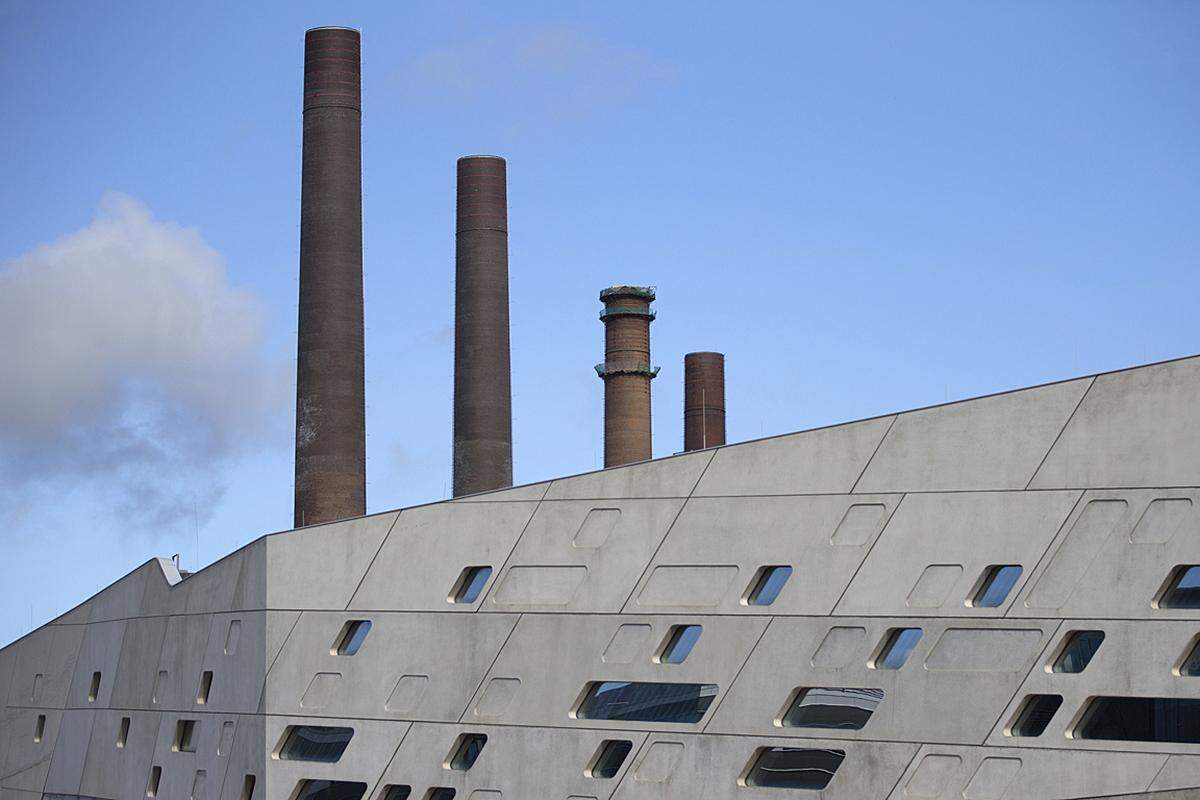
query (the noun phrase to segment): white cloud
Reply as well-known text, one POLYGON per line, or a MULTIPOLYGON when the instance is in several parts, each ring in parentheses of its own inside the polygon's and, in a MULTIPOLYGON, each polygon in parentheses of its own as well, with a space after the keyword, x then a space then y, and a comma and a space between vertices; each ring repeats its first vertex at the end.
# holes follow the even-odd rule
POLYGON ((262 445, 269 421, 286 399, 288 383, 284 365, 266 355, 264 345, 265 310, 252 294, 229 285, 222 257, 193 230, 154 220, 146 207, 131 197, 111 192, 103 197, 96 217, 89 226, 0 265, 0 478, 9 511, 18 511, 43 490, 85 487, 101 490, 111 501, 108 508, 133 524, 168 525, 211 506, 222 493, 221 465, 246 449, 262 445))

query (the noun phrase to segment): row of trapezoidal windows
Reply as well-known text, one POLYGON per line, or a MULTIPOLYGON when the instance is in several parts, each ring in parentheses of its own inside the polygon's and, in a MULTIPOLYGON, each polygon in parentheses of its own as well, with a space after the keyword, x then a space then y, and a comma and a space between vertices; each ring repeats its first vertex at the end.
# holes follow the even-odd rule
MULTIPOLYGON (((845 758, 844 750, 819 748, 779 747, 762 747, 755 750, 750 762, 739 779, 739 784, 752 787, 820 790, 827 787, 845 758)), ((367 784, 362 782, 315 779, 299 780, 292 800, 362 800, 367 790, 367 784)), ((584 772, 589 778, 610 779, 616 776, 632 750, 632 742, 628 740, 604 740, 584 772)), ((392 784, 384 787, 377 800, 409 800, 413 798, 411 785, 392 784)), ((421 800, 453 800, 456 796, 455 788, 434 786, 427 789, 421 800)))
MULTIPOLYGON (((967 602, 968 606, 982 608, 996 608, 1003 605, 1023 573, 1023 566, 1014 564, 987 566, 967 602)), ((1151 605, 1157 608, 1200 609, 1200 565, 1180 565, 1173 570, 1165 586, 1151 605)), ((786 565, 767 565, 759 568, 742 596, 743 605, 768 606, 774 604, 793 572, 793 567, 786 565)), ((472 566, 464 569, 447 597, 448 602, 458 604, 472 604, 478 600, 493 572, 492 566, 472 566)))
MULTIPOLYGON (((1200 699, 1144 697, 1098 696, 1089 700, 1078 720, 1066 733, 1069 738, 1117 741, 1200 744, 1200 699)), ((1036 694, 1026 697, 1012 722, 1005 730, 1006 736, 1035 737, 1042 735, 1063 703, 1062 695, 1036 694)))

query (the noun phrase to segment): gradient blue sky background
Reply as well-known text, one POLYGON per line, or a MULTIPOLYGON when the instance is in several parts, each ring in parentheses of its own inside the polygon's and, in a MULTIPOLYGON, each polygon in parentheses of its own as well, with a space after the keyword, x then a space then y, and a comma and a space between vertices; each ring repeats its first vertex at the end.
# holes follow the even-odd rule
POLYGON ((512 3, 99 3, 8 0, 0 6, 0 74, 5 112, 0 145, 0 644, 60 614, 151 556, 181 553, 185 568, 209 563, 261 534, 290 527, 303 30, 316 25, 343 24, 363 30, 369 511, 445 498, 450 468, 454 160, 465 153, 497 153, 509 158, 515 478, 525 483, 600 465, 602 392, 591 366, 603 357, 597 290, 616 281, 657 285, 655 455, 681 450, 682 353, 706 348, 726 351, 730 442, 1200 352, 1200 259, 1200 4, 1192 2, 512 3))

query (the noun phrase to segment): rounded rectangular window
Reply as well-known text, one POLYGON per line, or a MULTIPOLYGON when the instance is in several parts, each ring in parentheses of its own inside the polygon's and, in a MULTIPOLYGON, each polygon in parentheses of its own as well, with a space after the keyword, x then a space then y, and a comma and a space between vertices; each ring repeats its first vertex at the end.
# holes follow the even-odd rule
POLYGON ((367 789, 366 783, 345 781, 317 780, 301 780, 294 795, 294 800, 361 800, 367 789))
POLYGON ((603 779, 611 779, 617 774, 632 749, 632 742, 628 740, 606 740, 601 744, 597 753, 586 772, 589 777, 603 779))
POLYGON ((785 727, 859 730, 864 727, 884 697, 884 690, 871 688, 846 688, 817 687, 800 689, 780 720, 781 726, 785 727))
POLYGON ((589 683, 575 716, 582 719, 617 720, 643 722, 660 722, 694 724, 701 720, 718 692, 718 686, 711 684, 674 683, 640 683, 607 681, 589 683))
POLYGON ((333 650, 334 654, 341 656, 353 656, 359 651, 373 624, 368 620, 350 620, 343 626, 333 650))
POLYGON ((923 636, 923 630, 919 628, 897 628, 889 631, 884 644, 877 655, 869 665, 872 669, 900 669, 907 661, 912 651, 923 636))
POLYGON ((304 725, 290 727, 287 731, 278 756, 281 760, 289 760, 328 763, 335 763, 340 759, 354 735, 354 729, 347 727, 337 727, 304 725))
POLYGON ((493 571, 491 566, 470 566, 463 570, 451 591, 448 599, 451 603, 460 604, 471 604, 477 601, 486 585, 493 571))
POLYGON ((381 800, 408 800, 411 794, 411 786, 407 785, 388 785, 381 797, 381 800))
POLYGON ((970 602, 970 606, 985 608, 996 608, 1003 604, 1023 572, 1023 568, 1019 565, 992 565, 986 570, 981 584, 970 602))
POLYGON ((1074 734, 1076 738, 1119 741, 1200 744, 1200 699, 1148 697, 1100 696, 1091 700, 1074 734))
POLYGON ((763 566, 758 570, 745 599, 746 604, 758 606, 770 606, 775 602, 784 586, 792 575, 793 567, 785 565, 763 566))
POLYGON ((1010 731, 1010 735, 1021 737, 1036 737, 1042 735, 1064 700, 1061 695, 1040 695, 1028 695, 1010 731))
POLYGON ((845 751, 832 749, 777 747, 759 748, 745 780, 746 785, 753 787, 819 790, 825 789, 833 778, 845 757, 845 751))
POLYGON ((479 757, 487 741, 487 735, 471 733, 461 735, 457 740, 448 763, 450 769, 460 771, 470 770, 479 757))
POLYGON ((1105 637, 1104 631, 1076 631, 1069 634, 1063 647, 1051 670, 1057 673, 1080 673, 1086 668, 1098 650, 1105 637))
POLYGON ((696 644, 702 632, 702 627, 698 625, 676 625, 671 627, 663 646, 655 660, 659 663, 670 664, 679 664, 684 662, 696 644))
POLYGON ((1194 639, 1189 651, 1180 666, 1178 671, 1181 676, 1192 677, 1200 676, 1200 636, 1194 639))
POLYGON ((1176 567, 1172 574, 1167 587, 1156 604, 1160 608, 1200 609, 1200 566, 1193 565, 1176 567))

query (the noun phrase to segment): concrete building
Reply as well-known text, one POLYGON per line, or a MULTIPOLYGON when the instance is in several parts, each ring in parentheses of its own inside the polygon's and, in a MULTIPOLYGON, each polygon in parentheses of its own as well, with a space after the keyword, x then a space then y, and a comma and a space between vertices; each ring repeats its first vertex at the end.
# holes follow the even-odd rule
POLYGON ((167 560, 153 559, 73 610, 0 651, 0 797, 198 800, 447 800, 1064 800, 1068 798, 1196 798, 1200 773, 1200 356, 750 442, 266 536, 185 578, 167 560))

